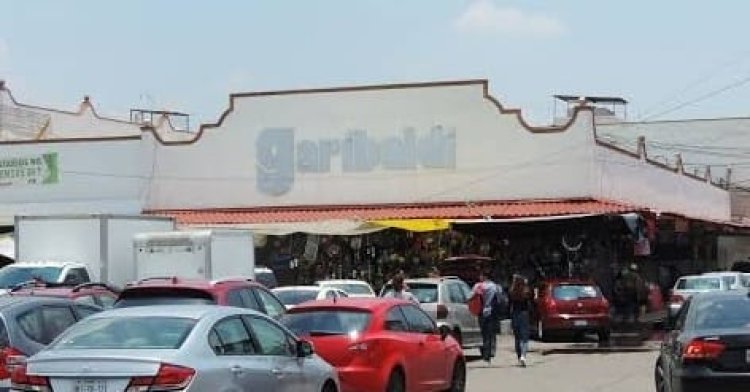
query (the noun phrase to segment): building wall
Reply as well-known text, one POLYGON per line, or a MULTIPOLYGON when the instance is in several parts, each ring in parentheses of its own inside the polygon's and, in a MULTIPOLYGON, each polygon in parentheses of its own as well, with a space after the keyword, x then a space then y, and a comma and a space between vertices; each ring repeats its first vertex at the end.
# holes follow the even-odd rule
POLYGON ((750 257, 750 237, 746 236, 719 236, 718 241, 718 268, 724 270, 729 269, 735 261, 747 261, 750 257))
POLYGON ((593 150, 592 120, 589 111, 583 111, 566 131, 538 132, 527 129, 514 113, 503 114, 496 103, 486 96, 483 82, 452 85, 234 97, 232 107, 219 126, 205 129, 194 144, 159 145, 156 167, 157 176, 147 208, 158 209, 186 207, 199 208, 214 207, 410 203, 441 201, 503 200, 588 197, 592 194, 593 174, 590 164, 593 150), (380 163, 358 146, 366 134, 367 142, 380 145, 380 163), (316 160, 315 154, 332 147, 334 152, 316 160), (416 149, 407 139, 407 132, 414 132, 416 149), (432 145, 425 139, 433 135, 432 145))

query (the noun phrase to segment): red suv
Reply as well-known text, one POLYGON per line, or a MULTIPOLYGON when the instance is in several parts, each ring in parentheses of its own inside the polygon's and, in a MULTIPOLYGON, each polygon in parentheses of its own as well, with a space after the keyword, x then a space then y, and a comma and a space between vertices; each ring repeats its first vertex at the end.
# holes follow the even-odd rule
POLYGON ((211 281, 205 280, 184 279, 176 277, 160 277, 143 279, 137 282, 127 285, 120 294, 114 306, 116 308, 151 305, 176 304, 213 304, 254 309, 277 319, 285 313, 285 308, 275 295, 259 283, 237 278, 211 281))
POLYGON ((544 340, 551 333, 571 333, 575 335, 592 332, 597 333, 601 343, 609 340, 611 316, 609 310, 610 304, 604 297, 599 287, 591 281, 572 279, 545 280, 536 290, 536 305, 532 312, 532 326, 536 331, 540 340, 544 340))
POLYGON ((73 286, 60 284, 31 281, 16 286, 10 290, 10 294, 16 296, 41 296, 65 298, 71 299, 78 303, 92 305, 107 309, 112 307, 118 295, 117 289, 103 283, 97 283, 91 282, 73 286))

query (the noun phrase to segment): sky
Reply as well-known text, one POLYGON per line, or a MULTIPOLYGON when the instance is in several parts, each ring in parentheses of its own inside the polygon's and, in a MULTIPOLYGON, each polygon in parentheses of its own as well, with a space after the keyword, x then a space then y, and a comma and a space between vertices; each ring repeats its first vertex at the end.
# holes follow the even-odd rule
POLYGON ((750 116, 750 48, 747 17, 750 13, 749 1, 640 0, 618 1, 584 0, 335 0, 157 1, 0 0, 0 76, 20 102, 73 110, 84 95, 90 95, 100 113, 126 118, 131 107, 188 112, 192 123, 215 121, 228 104, 228 93, 236 92, 445 80, 489 79, 492 94, 508 107, 520 107, 531 122, 541 124, 552 121, 553 94, 622 96, 629 100, 628 120, 750 116))

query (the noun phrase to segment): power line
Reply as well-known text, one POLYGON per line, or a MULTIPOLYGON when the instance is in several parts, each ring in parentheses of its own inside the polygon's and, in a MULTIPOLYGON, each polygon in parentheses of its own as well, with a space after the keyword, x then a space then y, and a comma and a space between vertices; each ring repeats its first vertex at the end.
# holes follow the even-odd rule
POLYGON ((746 76, 746 77, 732 83, 723 87, 709 92, 694 99, 690 101, 684 102, 678 105, 666 110, 657 113, 657 114, 642 118, 642 121, 646 121, 651 119, 660 117, 666 114, 668 114, 699 102, 713 97, 721 94, 725 92, 739 87, 750 82, 750 76, 746 76))

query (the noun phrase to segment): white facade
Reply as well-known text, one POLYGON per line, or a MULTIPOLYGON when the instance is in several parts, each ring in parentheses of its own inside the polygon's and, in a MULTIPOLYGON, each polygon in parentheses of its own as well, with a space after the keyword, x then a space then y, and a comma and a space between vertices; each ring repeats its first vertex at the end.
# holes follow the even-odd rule
MULTIPOLYGON (((0 142, 0 162, 8 157, 33 156, 54 150, 58 155, 59 182, 52 184, 28 184, 16 181, 0 187, 0 211, 5 216, 42 209, 47 213, 92 208, 127 214, 140 210, 232 208, 268 206, 316 206, 591 198, 623 202, 637 207, 715 221, 729 221, 729 193, 707 182, 654 164, 634 154, 616 150, 596 140, 591 108, 580 108, 568 124, 555 128, 530 128, 516 110, 506 110, 488 94, 486 81, 455 82, 242 94, 232 95, 230 107, 215 125, 203 126, 192 140, 160 129, 129 138, 106 141, 73 141, 14 143, 0 142)), ((108 123, 93 117, 92 130, 108 123)), ((129 129, 119 136, 132 136, 129 129)))

